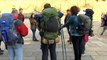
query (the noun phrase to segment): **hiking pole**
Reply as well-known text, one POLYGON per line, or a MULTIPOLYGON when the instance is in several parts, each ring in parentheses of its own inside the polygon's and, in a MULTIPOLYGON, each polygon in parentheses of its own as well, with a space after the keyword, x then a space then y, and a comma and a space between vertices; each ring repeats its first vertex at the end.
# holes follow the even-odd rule
POLYGON ((65 60, 65 58, 64 55, 65 57, 64 50, 64 45, 63 41, 62 30, 61 31, 61 38, 62 46, 62 50, 63 60, 65 60))
POLYGON ((63 39, 64 49, 66 60, 67 60, 67 54, 66 47, 64 35, 64 31, 62 29, 62 37, 63 39))

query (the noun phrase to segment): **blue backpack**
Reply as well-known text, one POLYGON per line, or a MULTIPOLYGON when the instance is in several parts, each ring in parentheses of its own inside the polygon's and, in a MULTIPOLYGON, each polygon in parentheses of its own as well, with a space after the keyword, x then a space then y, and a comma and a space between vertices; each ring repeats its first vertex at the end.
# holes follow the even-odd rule
POLYGON ((3 16, 0 18, 0 33, 1 35, 0 36, 2 36, 2 38, 5 44, 10 45, 12 45, 16 43, 18 39, 18 38, 15 27, 14 22, 13 16, 9 13, 5 13, 1 15, 3 16))

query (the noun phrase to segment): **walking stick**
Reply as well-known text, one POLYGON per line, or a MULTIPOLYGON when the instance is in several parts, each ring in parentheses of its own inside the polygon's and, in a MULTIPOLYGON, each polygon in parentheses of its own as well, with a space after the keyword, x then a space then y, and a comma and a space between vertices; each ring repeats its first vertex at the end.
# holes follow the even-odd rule
POLYGON ((64 32, 62 28, 61 32, 61 36, 62 48, 63 60, 65 60, 66 59, 67 60, 67 55, 66 46, 64 36, 64 32))

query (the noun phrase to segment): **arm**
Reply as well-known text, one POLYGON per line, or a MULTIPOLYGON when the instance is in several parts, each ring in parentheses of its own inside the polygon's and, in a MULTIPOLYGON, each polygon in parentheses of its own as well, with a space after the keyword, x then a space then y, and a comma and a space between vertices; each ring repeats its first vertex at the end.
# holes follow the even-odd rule
POLYGON ((71 17, 70 18, 69 17, 67 21, 62 27, 62 28, 67 27, 71 24, 73 20, 71 20, 75 18, 71 17))

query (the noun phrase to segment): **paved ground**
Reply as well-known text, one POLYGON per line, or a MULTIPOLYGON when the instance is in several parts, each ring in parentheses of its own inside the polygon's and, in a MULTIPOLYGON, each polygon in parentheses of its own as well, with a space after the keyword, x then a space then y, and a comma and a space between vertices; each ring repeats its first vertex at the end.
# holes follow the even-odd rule
MULTIPOLYGON (((101 35, 100 37, 101 30, 102 32, 102 28, 100 26, 100 22, 94 22, 94 32, 95 36, 94 37, 90 37, 90 39, 86 46, 86 50, 85 55, 82 56, 82 60, 107 60, 107 30, 102 37, 101 35)), ((23 55, 24 59, 22 60, 41 60, 41 54, 42 56, 40 46, 40 42, 33 42, 31 39, 31 32, 29 28, 30 33, 29 31, 29 35, 24 38, 25 39, 24 52, 23 50, 24 56, 23 55)), ((71 43, 71 45, 66 42, 67 54, 67 56, 68 60, 73 60, 74 59, 73 56, 73 48, 71 43)), ((57 43, 57 49, 56 47, 57 51, 57 60, 63 60, 62 51, 61 53, 62 50, 61 45, 61 41, 58 45, 57 43)), ((7 56, 6 53, 7 55, 6 49, 4 55, 0 56, 0 60, 8 60, 7 56)), ((66 31, 66 29, 64 29, 65 35, 65 40, 68 40, 68 35, 66 31)), ((29 20, 26 20, 25 22, 28 27, 29 27, 29 20)), ((36 34, 39 40, 40 40, 40 36, 38 35, 38 31, 36 34)), ((3 46, 2 48, 4 48, 3 46)))

